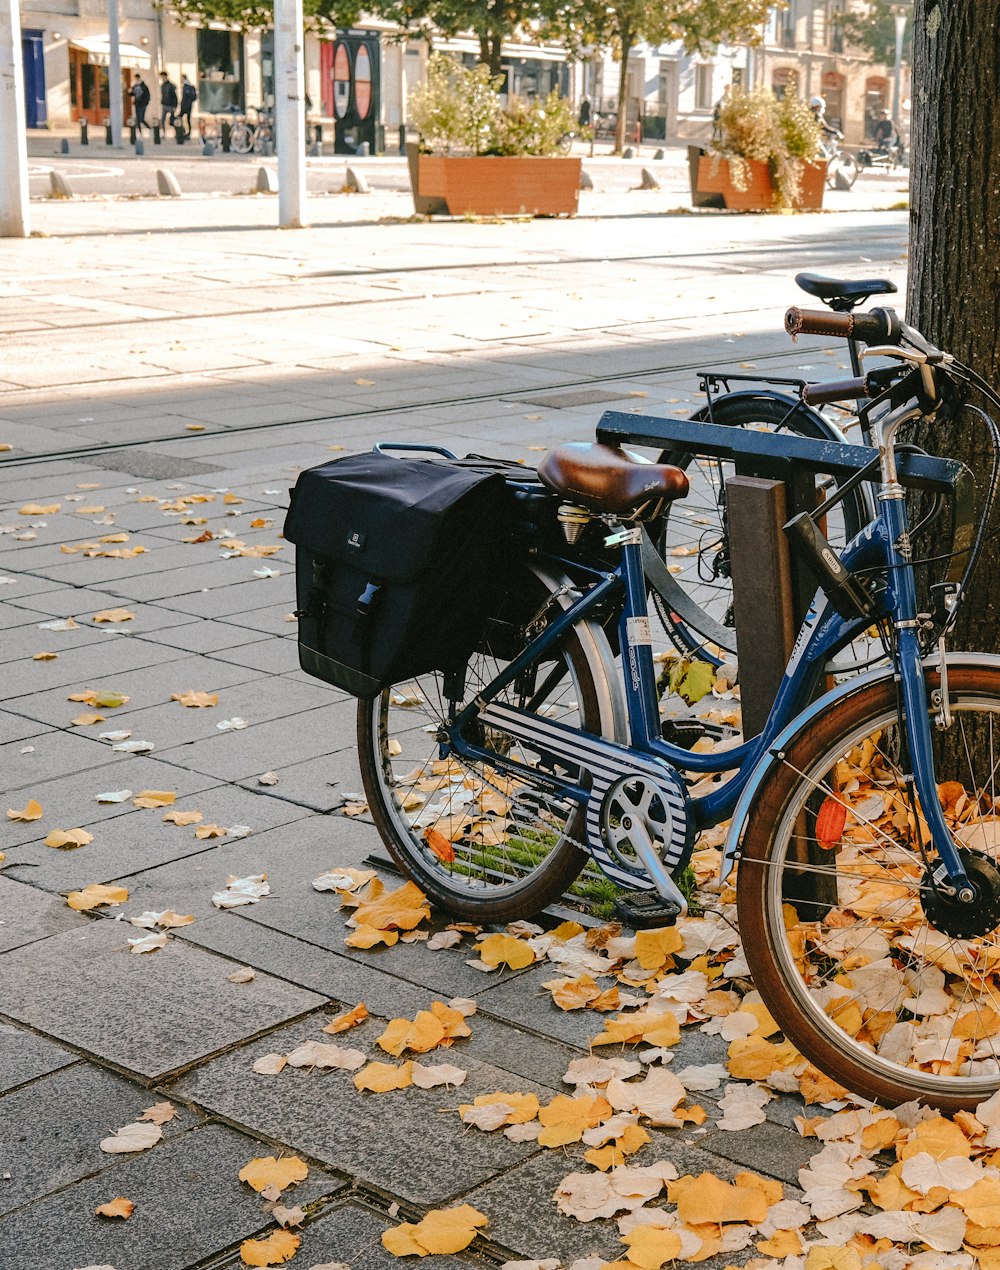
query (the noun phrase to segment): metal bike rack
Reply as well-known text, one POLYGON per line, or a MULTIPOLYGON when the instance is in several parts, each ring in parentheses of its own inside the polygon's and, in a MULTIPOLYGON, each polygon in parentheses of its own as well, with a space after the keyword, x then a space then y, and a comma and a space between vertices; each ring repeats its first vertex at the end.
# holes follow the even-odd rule
MULTIPOLYGON (((733 599, 745 737, 757 735, 767 718, 798 629, 817 586, 811 575, 790 555, 782 526, 797 513, 816 509, 816 475, 822 473, 842 482, 870 465, 878 452, 869 447, 674 418, 664 418, 609 411, 598 422, 597 439, 602 444, 639 446, 729 460, 737 475, 727 483, 733 599)), ((948 496, 954 529, 971 522, 969 511, 973 495, 971 471, 957 460, 902 451, 897 454, 898 476, 902 485, 948 496)), ((673 590, 681 617, 687 596, 663 568, 656 579, 673 590)), ((712 635, 699 625, 700 634, 712 635)))

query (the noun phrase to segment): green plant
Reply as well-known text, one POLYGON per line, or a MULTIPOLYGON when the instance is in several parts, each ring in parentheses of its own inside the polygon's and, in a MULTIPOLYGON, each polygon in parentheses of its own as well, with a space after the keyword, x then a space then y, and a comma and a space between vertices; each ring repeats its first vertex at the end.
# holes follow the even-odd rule
POLYGON ((793 206, 800 198, 803 165, 823 157, 821 125, 806 103, 794 97, 779 99, 767 88, 759 88, 746 93, 736 93, 720 108, 719 119, 721 140, 712 144, 716 155, 729 161, 730 176, 735 187, 743 191, 748 187, 750 175, 749 160, 768 163, 775 189, 775 204, 779 207, 793 206))
POLYGON ((546 98, 529 102, 515 101, 504 111, 499 94, 502 77, 492 76, 486 66, 467 67, 442 54, 435 54, 428 60, 426 84, 411 95, 409 103, 410 120, 419 133, 422 148, 430 152, 505 155, 552 155, 558 152, 560 139, 574 128, 574 119, 569 104, 554 91, 546 98))

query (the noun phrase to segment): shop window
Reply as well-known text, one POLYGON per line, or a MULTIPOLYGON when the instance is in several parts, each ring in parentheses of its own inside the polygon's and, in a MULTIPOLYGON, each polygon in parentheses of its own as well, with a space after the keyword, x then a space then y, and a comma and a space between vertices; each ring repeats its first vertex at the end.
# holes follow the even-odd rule
POLYGON ((243 37, 235 32, 199 29, 197 33, 199 76, 199 112, 204 113, 236 113, 244 108, 244 99, 242 69, 243 59, 243 37))

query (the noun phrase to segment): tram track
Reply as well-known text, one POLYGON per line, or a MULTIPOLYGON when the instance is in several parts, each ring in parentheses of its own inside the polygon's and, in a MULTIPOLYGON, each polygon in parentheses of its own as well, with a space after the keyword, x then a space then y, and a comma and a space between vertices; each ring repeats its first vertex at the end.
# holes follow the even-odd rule
MULTIPOLYGON (((91 459, 101 455, 182 440, 196 448, 200 443, 213 438, 274 432, 326 423, 350 422, 379 416, 391 417, 412 412, 414 404, 405 402, 390 406, 384 405, 342 413, 325 413, 303 419, 280 420, 226 427, 205 426, 203 431, 179 437, 176 433, 62 449, 0 459, 0 473, 9 468, 21 468, 40 463, 78 459, 91 459)), ((510 401, 545 406, 539 399, 547 392, 558 393, 590 389, 599 390, 601 386, 678 374, 696 374, 706 366, 703 359, 694 362, 664 365, 643 370, 628 369, 620 372, 546 384, 535 384, 528 388, 494 392, 452 395, 418 403, 421 410, 510 401)), ((783 349, 770 353, 754 353, 755 364, 788 360, 789 350, 783 349)), ((724 370, 728 365, 735 376, 739 360, 735 358, 714 362, 713 369, 724 370)), ((808 352, 824 352, 821 347, 808 352)))

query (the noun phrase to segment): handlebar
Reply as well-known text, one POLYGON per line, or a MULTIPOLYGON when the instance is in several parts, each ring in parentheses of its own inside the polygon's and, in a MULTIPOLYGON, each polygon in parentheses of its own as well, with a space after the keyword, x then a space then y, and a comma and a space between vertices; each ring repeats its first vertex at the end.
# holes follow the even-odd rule
POLYGON ((785 326, 787 332, 794 337, 803 334, 839 336, 868 344, 897 344, 902 336, 902 324, 893 310, 882 308, 860 313, 806 310, 794 306, 786 311, 785 326))
POLYGON ((844 380, 805 385, 802 391, 802 401, 808 405, 818 405, 852 399, 859 399, 874 396, 868 375, 844 380))

